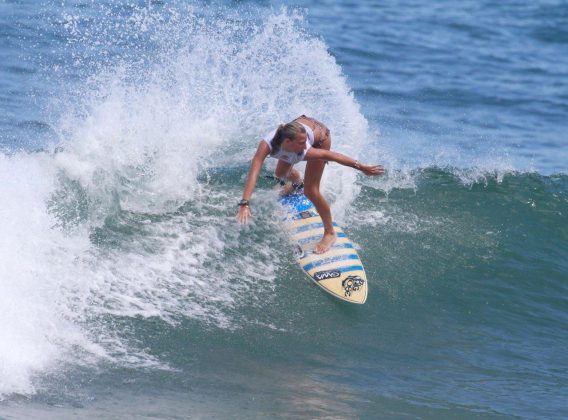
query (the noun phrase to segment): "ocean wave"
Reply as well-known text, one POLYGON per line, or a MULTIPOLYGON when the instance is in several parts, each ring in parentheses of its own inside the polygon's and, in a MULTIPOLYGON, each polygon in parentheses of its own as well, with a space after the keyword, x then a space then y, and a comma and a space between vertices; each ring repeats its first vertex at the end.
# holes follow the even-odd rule
MULTIPOLYGON (((157 319, 172 326, 188 318, 223 329, 239 328, 248 318, 238 308, 262 306, 273 299, 271 293, 282 258, 270 250, 282 246, 285 237, 276 233, 272 192, 259 190, 256 196, 268 203, 255 206, 256 228, 239 228, 234 220, 235 206, 242 184, 228 188, 207 182, 209 168, 249 160, 261 136, 275 124, 306 112, 328 122, 335 135, 354 139, 338 148, 358 154, 368 126, 339 69, 322 40, 306 34, 301 14, 285 9, 275 12, 261 11, 249 16, 213 8, 196 10, 190 7, 114 9, 101 4, 97 19, 69 14, 53 21, 68 43, 73 69, 53 68, 52 78, 62 77, 48 110, 53 113, 49 124, 59 139, 52 153, 12 153, 1 160, 5 218, 13 222, 2 229, 2 264, 7 267, 1 283, 3 303, 20 302, 3 312, 4 322, 14 327, 5 331, 0 350, 1 377, 9 378, 0 389, 0 396, 13 393, 34 394, 40 377, 66 364, 92 366, 104 360, 128 366, 167 366, 139 347, 137 339, 117 327, 116 319, 157 319), (80 76, 81 83, 69 84, 66 71, 80 76), (93 59, 94 50, 109 52, 93 59)), ((355 173, 335 168, 329 172, 342 181, 326 186, 327 191, 346 205, 356 193, 355 173)))

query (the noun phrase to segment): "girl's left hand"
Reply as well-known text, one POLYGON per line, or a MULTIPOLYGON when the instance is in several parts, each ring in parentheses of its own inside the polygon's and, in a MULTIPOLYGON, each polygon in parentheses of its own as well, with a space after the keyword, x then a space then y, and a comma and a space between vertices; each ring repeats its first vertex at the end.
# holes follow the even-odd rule
POLYGON ((374 165, 360 164, 360 171, 369 176, 377 176, 384 175, 385 171, 384 167, 381 165, 374 165))

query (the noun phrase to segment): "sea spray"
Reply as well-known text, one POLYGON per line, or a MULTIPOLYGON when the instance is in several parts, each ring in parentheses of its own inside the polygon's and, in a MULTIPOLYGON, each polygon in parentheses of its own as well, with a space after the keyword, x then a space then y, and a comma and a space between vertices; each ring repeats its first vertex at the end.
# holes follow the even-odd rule
MULTIPOLYGON (((68 43, 49 77, 59 86, 49 102, 50 125, 60 140, 51 154, 41 153, 2 158, 2 185, 15 187, 2 195, 10 205, 3 208, 11 224, 4 227, 3 242, 5 269, 2 280, 3 302, 9 305, 0 356, 4 376, 0 393, 33 393, 44 375, 65 365, 91 368, 104 361, 124 366, 167 367, 168 363, 140 348, 132 329, 117 320, 156 319, 174 326, 190 318, 216 328, 237 329, 249 322, 241 307, 261 307, 272 301, 277 271, 287 256, 287 245, 275 215, 274 193, 261 182, 254 198, 255 225, 241 229, 234 220, 235 203, 240 195, 248 162, 262 135, 276 124, 305 113, 323 120, 332 130, 333 148, 357 157, 367 134, 367 126, 338 66, 323 41, 308 34, 302 14, 287 9, 240 14, 212 7, 198 11, 185 6, 124 8, 101 4, 92 18, 70 10, 52 20, 68 43), (237 169, 240 182, 222 186, 214 181, 215 174, 237 169)), ((329 165, 322 186, 334 205, 334 212, 339 219, 357 191, 354 171, 337 165, 329 165)))

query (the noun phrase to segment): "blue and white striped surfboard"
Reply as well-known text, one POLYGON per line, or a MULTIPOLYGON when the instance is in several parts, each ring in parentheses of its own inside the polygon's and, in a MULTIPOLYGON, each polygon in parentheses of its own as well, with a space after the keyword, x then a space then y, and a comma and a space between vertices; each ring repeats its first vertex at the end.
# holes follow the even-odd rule
POLYGON ((301 191, 281 197, 279 200, 286 212, 285 225, 290 234, 297 260, 302 269, 310 279, 327 292, 343 300, 354 303, 361 304, 365 303, 368 291, 367 280, 365 270, 352 242, 346 236, 342 228, 334 223, 334 227, 337 235, 337 241, 328 252, 321 254, 313 254, 313 248, 323 235, 323 223, 312 202, 301 191))

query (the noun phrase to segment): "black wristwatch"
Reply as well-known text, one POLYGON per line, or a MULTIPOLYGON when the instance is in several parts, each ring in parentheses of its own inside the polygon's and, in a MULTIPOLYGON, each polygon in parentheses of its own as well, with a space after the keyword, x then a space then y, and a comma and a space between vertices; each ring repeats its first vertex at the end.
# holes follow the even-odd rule
POLYGON ((242 207, 243 206, 249 206, 249 200, 243 199, 241 199, 238 204, 238 206, 242 207))

